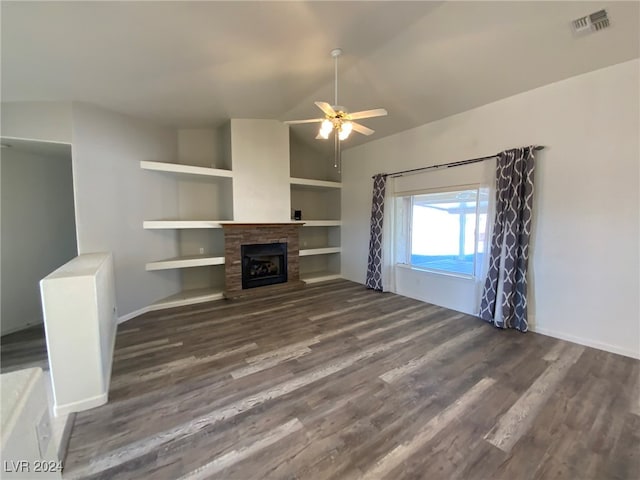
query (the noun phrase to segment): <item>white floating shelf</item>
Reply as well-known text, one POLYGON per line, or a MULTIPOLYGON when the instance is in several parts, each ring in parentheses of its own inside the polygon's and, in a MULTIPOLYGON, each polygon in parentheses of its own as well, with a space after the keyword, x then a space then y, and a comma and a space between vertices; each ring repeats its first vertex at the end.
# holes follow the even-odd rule
POLYGON ((141 161, 140 165, 142 169, 179 174, 212 177, 216 177, 233 178, 233 173, 229 170, 219 169, 203 167, 163 162, 141 161))
POLYGON ((223 228, 219 220, 194 220, 190 221, 184 220, 156 220, 152 221, 143 221, 143 229, 191 229, 214 228, 223 228))
POLYGON ((147 263, 145 268, 148 271, 174 269, 216 265, 223 265, 225 262, 225 256, 207 256, 199 255, 195 256, 182 257, 147 263))
POLYGON ((160 300, 149 306, 149 311, 161 310, 163 309, 183 306, 213 301, 223 299, 224 296, 221 290, 211 289, 199 289, 195 290, 189 290, 183 291, 160 300))
POLYGON ((304 227, 320 227, 341 226, 343 221, 339 220, 302 220, 305 222, 304 227))
POLYGON ((339 253, 341 252, 341 247, 327 247, 323 248, 318 248, 299 250, 299 256, 301 257, 306 256, 319 255, 339 253))
POLYGON ((237 221, 224 221, 220 220, 219 223, 222 225, 246 225, 257 226, 286 225, 302 225, 305 221, 295 221, 277 222, 279 221, 273 222, 259 222, 237 221))
POLYGON ((309 284, 321 282, 343 278, 340 273, 324 271, 319 272, 301 273, 299 278, 306 283, 309 284))
POLYGON ((330 188, 335 188, 337 189, 342 188, 342 184, 339 182, 328 181, 308 179, 290 177, 290 185, 298 187, 311 187, 316 189, 319 188, 323 189, 330 188))

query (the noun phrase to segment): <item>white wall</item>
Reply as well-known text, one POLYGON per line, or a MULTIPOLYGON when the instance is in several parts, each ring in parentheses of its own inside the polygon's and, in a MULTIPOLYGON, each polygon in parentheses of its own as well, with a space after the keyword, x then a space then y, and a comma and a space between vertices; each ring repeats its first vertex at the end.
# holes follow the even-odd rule
MULTIPOLYGON (((233 220, 233 215, 231 185, 231 179, 211 177, 204 179, 194 176, 178 177, 178 198, 179 218, 183 219, 204 220, 233 220)), ((230 169, 230 159, 224 158, 217 129, 182 129, 177 131, 177 161, 182 164, 201 166, 211 168, 230 169)), ((187 255, 192 255, 198 252, 185 253, 187 255)))
POLYGON ((287 126, 275 120, 231 119, 231 147, 233 176, 233 220, 245 222, 290 222, 289 153, 289 130, 287 126))
MULTIPOLYGON (((49 142, 70 143, 72 136, 71 102, 3 102, 0 109, 0 137, 7 138, 36 139, 49 142)), ((0 293, 0 302, 3 300, 0 293)), ((0 292, 4 289, 0 288, 0 292)))
POLYGON ((79 103, 27 102, 2 103, 2 136, 71 143, 78 249, 79 253, 112 252, 114 257, 118 311, 120 316, 126 316, 180 290, 179 273, 174 271, 146 272, 144 266, 148 261, 177 256, 176 232, 169 230, 144 231, 142 227, 143 220, 178 218, 178 197, 177 182, 174 176, 142 170, 139 165, 140 160, 163 161, 177 161, 177 135, 174 129, 160 127, 150 122, 115 113, 95 106, 79 103))
MULTIPOLYGON (((306 178, 311 179, 335 181, 339 182, 341 178, 339 169, 334 166, 333 150, 332 149, 330 155, 324 154, 312 147, 290 131, 290 176, 296 178, 306 178)), ((334 140, 330 140, 332 147, 334 140)))
MULTIPOLYGON (((232 180, 228 178, 181 176, 178 180, 178 215, 180 219, 207 220, 233 220, 233 211, 232 180)), ((231 169, 230 153, 225 152, 225 143, 230 141, 230 131, 224 128, 220 129, 178 129, 178 152, 177 159, 179 163, 214 168, 231 169)), ((214 256, 224 256, 224 236, 221 229, 184 229, 178 231, 180 256, 199 255, 202 248, 202 253, 214 256)), ((181 269, 182 290, 224 288, 224 265, 212 266, 181 269)))
POLYGON ((40 302, 39 281, 52 271, 67 262, 77 254, 72 175, 71 155, 70 146, 67 157, 47 157, 18 150, 14 147, 3 149, 1 155, 2 206, 1 217, 2 243, 1 257, 2 295, 1 310, 2 314, 1 331, 2 335, 43 322, 40 302))
POLYGON ((32 139, 54 142, 71 143, 72 139, 72 108, 70 102, 3 102, 1 110, 1 122, 0 126, 3 137, 10 137, 32 139))
POLYGON ((159 127, 151 123, 89 105, 73 103, 73 156, 79 253, 112 252, 115 265, 116 293, 119 316, 128 315, 180 290, 179 272, 173 271, 145 272, 145 262, 172 257, 177 254, 176 234, 171 230, 142 230, 142 221, 152 219, 177 218, 177 182, 174 176, 141 170, 140 160, 165 161, 176 161, 177 139, 175 130, 159 127))
MULTIPOLYGON (((640 358, 639 257, 639 105, 640 63, 637 59, 552 84, 348 150, 343 153, 343 194, 342 273, 346 278, 363 283, 366 270, 372 174, 413 168, 492 154, 507 148, 533 144, 545 145, 547 149, 537 154, 536 193, 530 274, 532 329, 557 337, 640 358)), ((398 293, 426 299, 428 276, 410 272, 407 282, 397 281, 398 293)), ((441 279, 437 288, 450 292, 449 279, 441 279)), ((442 297, 444 306, 455 306, 458 300, 442 297)), ((462 176, 465 166, 451 171, 462 176)))

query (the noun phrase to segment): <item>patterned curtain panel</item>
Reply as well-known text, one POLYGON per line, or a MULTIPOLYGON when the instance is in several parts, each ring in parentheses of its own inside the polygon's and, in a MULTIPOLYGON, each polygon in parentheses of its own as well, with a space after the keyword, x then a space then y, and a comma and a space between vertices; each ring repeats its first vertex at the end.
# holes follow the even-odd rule
POLYGON ((527 276, 534 184, 534 146, 503 151, 497 158, 496 205, 495 222, 493 228, 488 272, 481 300, 479 316, 501 328, 514 328, 523 332, 528 331, 527 312, 527 276), (501 306, 502 315, 496 319, 496 298, 502 290, 501 306))
POLYGON ((383 227, 384 201, 387 175, 377 174, 374 179, 370 231, 370 237, 366 281, 365 286, 371 289, 382 291, 382 237, 383 227))

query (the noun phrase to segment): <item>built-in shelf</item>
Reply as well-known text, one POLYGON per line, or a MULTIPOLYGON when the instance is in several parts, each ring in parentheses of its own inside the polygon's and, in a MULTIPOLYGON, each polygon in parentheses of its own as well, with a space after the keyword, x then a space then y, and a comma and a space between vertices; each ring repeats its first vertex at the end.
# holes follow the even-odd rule
POLYGON ((342 188, 342 183, 338 182, 319 180, 299 178, 290 177, 290 184, 295 187, 298 188, 325 189, 329 188, 333 189, 337 189, 342 188))
POLYGON ((162 162, 146 161, 141 161, 140 165, 142 169, 186 175, 213 177, 233 178, 233 174, 232 171, 228 170, 179 164, 162 162))
POLYGON ((328 254, 341 253, 341 247, 327 247, 323 248, 317 248, 300 250, 299 253, 300 257, 316 255, 323 255, 328 254))
POLYGON ((340 255, 342 251, 340 247, 340 232, 342 225, 340 218, 340 203, 342 183, 328 180, 321 169, 308 165, 309 158, 291 158, 293 174, 289 178, 289 187, 291 191, 291 211, 300 210, 302 214, 303 227, 300 231, 300 280, 309 283, 323 282, 329 280, 340 278, 340 255), (302 172, 325 180, 298 177, 302 172))
POLYGON ((306 227, 323 227, 342 226, 342 221, 340 220, 302 220, 305 222, 303 226, 306 227))
POLYGON ((217 228, 222 228, 221 222, 217 220, 155 220, 151 221, 143 221, 143 229, 194 229, 217 228))
POLYGON ((145 268, 148 271, 187 268, 196 267, 216 265, 224 265, 225 261, 225 256, 216 256, 198 255, 196 256, 188 256, 147 263, 145 268))
POLYGON ((224 297, 222 291, 218 289, 199 289, 195 290, 186 290, 157 301, 149 306, 149 311, 161 310, 163 309, 183 306, 223 299, 224 297))
POLYGON ((150 254, 150 261, 144 266, 150 275, 166 274, 172 271, 179 286, 174 290, 182 291, 149 305, 148 310, 158 310, 207 302, 223 298, 225 262, 221 221, 233 219, 233 182, 237 172, 232 172, 230 153, 219 148, 230 143, 231 129, 178 129, 176 157, 169 162, 140 160, 140 168, 154 177, 157 188, 167 188, 167 202, 173 201, 177 209, 167 215, 163 204, 150 206, 149 214, 142 223, 143 229, 149 231, 149 241, 160 238, 174 240, 176 247, 175 252, 150 254), (208 252, 197 255, 190 255, 198 252, 208 252), (180 256, 167 258, 171 254, 180 256))
POLYGON ((318 272, 302 273, 300 275, 301 280, 308 284, 316 283, 321 282, 338 279, 342 278, 341 274, 333 272, 325 271, 318 272))
POLYGON ((286 222, 258 222, 236 221, 224 221, 222 220, 218 222, 223 226, 226 225, 251 226, 272 226, 295 225, 302 225, 305 221, 296 221, 294 220, 286 222))

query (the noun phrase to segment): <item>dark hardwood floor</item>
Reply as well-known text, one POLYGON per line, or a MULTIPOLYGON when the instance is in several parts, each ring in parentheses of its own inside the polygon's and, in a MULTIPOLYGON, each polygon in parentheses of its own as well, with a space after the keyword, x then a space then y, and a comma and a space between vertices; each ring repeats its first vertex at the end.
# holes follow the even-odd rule
POLYGON ((39 324, 17 332, 2 336, 0 340, 0 373, 5 373, 21 369, 35 367, 39 367, 44 370, 48 370, 48 363, 44 324, 39 324))
POLYGON ((476 318, 400 296, 373 292, 348 281, 334 281, 263 299, 213 303, 144 315, 119 326, 109 404, 77 415, 65 464, 64 478, 117 479, 293 479, 636 479, 640 477, 639 361, 538 335, 498 330, 476 318))

